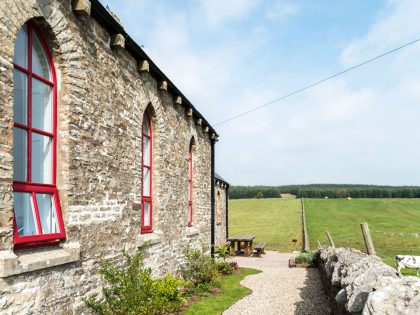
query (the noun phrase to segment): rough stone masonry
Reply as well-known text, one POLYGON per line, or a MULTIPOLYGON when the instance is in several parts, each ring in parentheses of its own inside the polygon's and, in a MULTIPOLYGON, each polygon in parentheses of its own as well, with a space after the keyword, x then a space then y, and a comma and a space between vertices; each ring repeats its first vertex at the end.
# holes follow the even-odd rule
POLYGON ((327 294, 330 299, 332 308, 334 314, 354 314, 371 315, 375 314, 404 315, 408 315, 419 314, 420 308, 420 279, 416 277, 408 277, 397 274, 396 270, 382 262, 379 257, 362 253, 361 251, 350 248, 340 248, 324 247, 317 252, 321 273, 327 294))
MULTIPOLYGON (((132 252, 146 241, 150 241, 146 262, 158 277, 168 271, 175 273, 182 260, 182 247, 187 244, 194 246, 210 245, 211 234, 212 142, 217 141, 217 134, 201 115, 141 50, 126 35, 111 33, 121 29, 118 22, 95 0, 1 0, 0 5, 0 283, 0 314, 82 314, 86 312, 82 297, 100 292, 102 284, 97 272, 99 260, 106 258, 121 263, 124 249, 132 252), (13 61, 15 40, 19 31, 28 21, 32 21, 44 36, 51 51, 57 74, 57 185, 66 234, 66 239, 55 246, 16 250, 13 241, 13 61), (153 233, 140 234, 141 223, 142 147, 142 120, 146 109, 151 113, 153 126, 153 233), (193 224, 189 228, 189 147, 192 137, 195 144, 193 162, 193 224)), ((225 229, 225 197, 221 195, 219 205, 220 218, 216 226, 225 229)), ((220 243, 225 234, 217 232, 216 242, 220 243)))

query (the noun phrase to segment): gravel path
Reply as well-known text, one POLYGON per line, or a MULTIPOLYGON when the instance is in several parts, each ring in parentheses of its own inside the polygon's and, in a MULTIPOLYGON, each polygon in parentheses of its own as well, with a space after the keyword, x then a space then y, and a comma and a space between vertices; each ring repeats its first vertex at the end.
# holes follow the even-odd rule
POLYGON ((271 314, 320 315, 328 315, 331 313, 329 308, 327 299, 322 287, 319 270, 311 268, 288 268, 288 260, 294 254, 287 254, 271 251, 267 251, 263 258, 251 257, 233 257, 231 260, 238 262, 239 266, 252 268, 264 271, 258 274, 249 276, 241 281, 241 285, 249 288, 254 292, 233 305, 222 314, 226 315, 239 315, 250 314, 267 315, 271 314))

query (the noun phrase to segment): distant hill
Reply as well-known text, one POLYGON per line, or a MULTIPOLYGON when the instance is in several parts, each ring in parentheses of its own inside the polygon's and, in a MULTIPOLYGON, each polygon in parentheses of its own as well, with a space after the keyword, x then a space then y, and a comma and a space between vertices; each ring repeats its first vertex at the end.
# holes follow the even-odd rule
POLYGON ((305 185, 266 186, 238 186, 232 185, 229 189, 229 198, 234 199, 261 198, 280 198, 282 194, 287 194, 296 195, 297 197, 320 198, 344 198, 348 197, 355 198, 420 198, 420 186, 388 186, 370 185, 348 184, 309 184, 305 185))

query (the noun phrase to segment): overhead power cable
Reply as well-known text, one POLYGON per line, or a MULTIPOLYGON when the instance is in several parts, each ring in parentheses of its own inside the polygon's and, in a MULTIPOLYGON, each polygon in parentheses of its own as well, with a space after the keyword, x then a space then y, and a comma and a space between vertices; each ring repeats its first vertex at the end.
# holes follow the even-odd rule
POLYGON ((241 117, 258 110, 285 99, 289 97, 302 92, 308 89, 323 83, 334 78, 344 74, 355 69, 388 55, 413 44, 420 41, 420 38, 383 53, 349 68, 348 68, 333 75, 298 89, 292 92, 251 109, 215 124, 213 125, 216 126, 221 125, 241 117))

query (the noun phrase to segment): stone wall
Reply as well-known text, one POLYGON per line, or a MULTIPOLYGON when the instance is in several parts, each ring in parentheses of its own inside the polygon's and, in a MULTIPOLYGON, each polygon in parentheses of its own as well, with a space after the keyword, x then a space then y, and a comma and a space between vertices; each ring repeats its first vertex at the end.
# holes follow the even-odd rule
POLYGON ((215 245, 221 245, 226 243, 226 210, 227 212, 226 205, 226 198, 228 198, 227 193, 227 188, 225 184, 221 182, 216 180, 215 191, 215 245))
POLYGON ((334 314, 361 314, 365 315, 378 314, 417 314, 420 308, 420 279, 416 277, 407 277, 397 274, 396 270, 382 262, 380 258, 376 256, 370 256, 357 250, 349 248, 335 248, 327 247, 318 251, 319 266, 327 294, 330 300, 332 309, 334 314))
POLYGON ((105 257, 121 263, 124 249, 132 252, 147 239, 154 244, 148 249, 146 264, 153 267, 155 276, 163 275, 167 270, 175 274, 182 259, 181 248, 187 244, 198 246, 202 243, 210 245, 211 140, 205 127, 198 124, 193 115, 188 117, 184 105, 173 103, 176 96, 158 87, 159 83, 148 71, 138 72, 138 61, 124 49, 113 49, 110 44, 111 34, 91 16, 79 16, 73 13, 70 0, 2 0, 0 4, 0 97, 0 194, 0 266, 0 314, 83 314, 85 310, 81 297, 100 292, 101 282, 97 274, 98 262, 105 257), (13 196, 12 192, 13 98, 13 55, 15 38, 21 27, 29 20, 35 21, 45 36, 53 54, 58 80, 58 187, 67 239, 57 247, 18 251, 13 249, 13 196), (154 128, 153 221, 154 233, 140 235, 141 167, 141 130, 143 115, 147 107, 151 111, 154 128), (187 227, 189 205, 188 163, 189 146, 192 136, 195 140, 194 169, 194 200, 193 227, 187 227))

